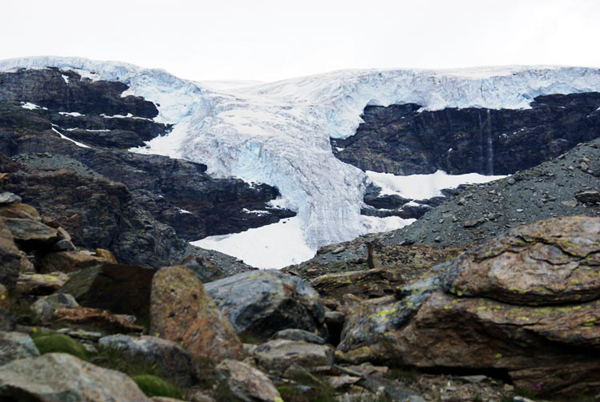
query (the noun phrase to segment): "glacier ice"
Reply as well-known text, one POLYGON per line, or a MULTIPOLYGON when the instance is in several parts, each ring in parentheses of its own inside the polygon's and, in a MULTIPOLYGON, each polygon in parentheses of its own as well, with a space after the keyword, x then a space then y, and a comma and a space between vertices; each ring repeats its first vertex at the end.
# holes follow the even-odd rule
POLYGON ((94 79, 119 80, 131 86, 126 94, 139 95, 160 105, 158 120, 176 125, 171 133, 153 140, 137 152, 161 154, 207 164, 211 174, 223 177, 236 176, 250 182, 262 182, 278 187, 283 198, 278 204, 298 211, 298 223, 307 246, 312 250, 327 244, 349 240, 367 232, 389 229, 388 222, 376 222, 360 215, 363 192, 370 179, 361 170, 337 160, 332 154, 329 137, 343 138, 353 135, 361 120, 361 114, 365 106, 416 103, 426 110, 438 110, 446 107, 518 108, 528 108, 531 101, 538 95, 600 91, 600 70, 580 67, 528 66, 495 67, 452 70, 347 70, 262 84, 237 82, 233 85, 206 84, 180 79, 160 70, 142 68, 123 63, 93 61, 75 58, 40 57, 0 61, 0 71, 30 68, 56 67, 65 70, 74 70, 94 79))

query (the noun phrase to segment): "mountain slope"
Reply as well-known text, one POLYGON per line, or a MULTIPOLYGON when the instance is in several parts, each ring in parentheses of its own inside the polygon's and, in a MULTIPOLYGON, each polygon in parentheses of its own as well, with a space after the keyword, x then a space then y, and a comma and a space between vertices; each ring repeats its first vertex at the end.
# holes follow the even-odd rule
MULTIPOLYGON (((210 90, 199 84, 179 79, 159 70, 147 70, 119 63, 102 63, 80 59, 36 58, 0 62, 0 70, 13 70, 20 67, 37 68, 51 66, 63 69, 73 69, 99 79, 122 81, 131 87, 126 93, 142 96, 158 105, 159 115, 155 120, 174 125, 173 130, 165 136, 154 139, 138 152, 161 154, 207 164, 209 173, 223 177, 234 176, 249 181, 257 181, 277 187, 283 196, 280 204, 297 212, 305 242, 310 249, 336 242, 346 241, 362 234, 390 227, 389 222, 360 215, 368 178, 362 171, 338 160, 331 151, 330 138, 344 138, 353 135, 361 121, 361 114, 366 105, 417 104, 424 110, 440 110, 448 107, 461 108, 517 109, 527 108, 537 95, 600 92, 600 70, 583 68, 529 67, 489 68, 448 71, 403 70, 349 70, 241 88, 210 90)), ((407 222, 395 217, 394 223, 398 228, 407 222)))

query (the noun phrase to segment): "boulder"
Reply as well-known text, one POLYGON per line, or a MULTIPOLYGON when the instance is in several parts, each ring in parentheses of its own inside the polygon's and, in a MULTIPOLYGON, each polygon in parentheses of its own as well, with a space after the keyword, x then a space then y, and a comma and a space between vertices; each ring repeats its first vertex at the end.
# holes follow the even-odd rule
POLYGON ((296 329, 288 329, 279 331, 273 335, 273 339, 281 339, 295 341, 299 341, 321 345, 325 344, 325 339, 313 333, 307 331, 296 329))
POLYGON ((20 203, 21 201, 21 197, 12 193, 8 192, 3 192, 1 193, 0 194, 0 205, 9 204, 20 203))
POLYGON ((246 402, 253 402, 258 401, 271 402, 278 399, 281 400, 281 396, 271 380, 263 373, 259 370, 245 363, 233 360, 226 359, 219 364, 216 368, 217 377, 221 381, 225 382, 236 397, 246 402))
POLYGON ((334 361, 334 349, 326 345, 319 345, 302 342, 298 342, 286 340, 273 340, 265 343, 256 348, 253 353, 257 362, 261 367, 270 372, 283 374, 288 368, 294 364, 304 367, 310 367, 331 366, 334 361))
POLYGON ((117 264, 118 264, 118 262, 116 258, 113 253, 112 253, 108 250, 98 248, 95 250, 95 254, 94 256, 102 259, 110 263, 117 264))
POLYGON ((513 229, 504 236, 470 251, 436 268, 439 274, 406 287, 398 296, 401 300, 387 299, 378 304, 365 302, 347 309, 347 318, 339 347, 341 360, 348 362, 387 362, 427 369, 441 368, 485 372, 495 371, 508 373, 515 385, 536 394, 559 396, 597 394, 600 380, 600 363, 595 356, 600 350, 600 327, 597 322, 600 311, 600 295, 597 278, 600 270, 600 218, 570 217, 544 221, 513 229))
POLYGON ((115 315, 105 310, 81 307, 75 307, 71 308, 61 308, 54 311, 54 318, 59 322, 81 326, 86 325, 94 328, 98 328, 115 333, 137 333, 142 332, 144 328, 134 324, 124 316, 115 315))
POLYGON ((210 259, 202 256, 190 255, 181 261, 179 265, 181 265, 193 271, 200 280, 204 283, 211 282, 229 276, 226 271, 210 259))
POLYGON ((60 308, 67 308, 78 307, 79 305, 75 299, 70 294, 56 293, 45 297, 41 297, 32 304, 31 308, 42 322, 46 323, 52 321, 55 311, 60 308))
POLYGON ((69 240, 63 239, 53 245, 53 250, 60 247, 62 243, 66 244, 66 250, 60 251, 50 252, 36 259, 35 264, 36 270, 41 273, 56 272, 62 272, 69 273, 79 271, 83 269, 99 265, 106 263, 106 260, 91 255, 87 253, 70 249, 69 244, 73 245, 69 240))
POLYGON ((71 294, 83 306, 109 310, 114 313, 134 315, 144 321, 148 319, 150 308, 150 295, 153 275, 157 272, 153 269, 136 266, 104 263, 102 265, 84 269, 73 274, 69 280, 61 287, 60 292, 71 294))
POLYGON ((0 367, 14 360, 38 357, 40 354, 29 335, 18 332, 0 332, 0 367))
POLYGON ((191 270, 184 267, 171 267, 158 270, 152 282, 151 307, 151 333, 169 340, 180 343, 193 355, 219 361, 227 358, 238 359, 243 357, 243 347, 231 324, 219 310, 202 284, 191 270))
POLYGON ((19 203, 15 203, 11 204, 4 204, 0 205, 0 217, 10 218, 27 219, 39 219, 40 216, 37 210, 33 207, 27 204, 19 203))
POLYGON ((98 367, 68 354, 47 354, 37 358, 16 360, 0 368, 0 399, 13 400, 26 400, 50 402, 79 401, 129 401, 142 402, 149 401, 133 381, 126 375, 119 372, 98 367))
POLYGON ((18 276, 21 258, 21 255, 14 242, 14 239, 11 233, 5 224, 3 219, 0 218, 0 283, 10 289, 14 287, 18 276))
POLYGON ((324 309, 318 293, 300 278, 288 275, 276 270, 262 270, 253 272, 247 272, 209 283, 206 288, 221 310, 230 320, 238 334, 251 335, 259 339, 267 339, 280 330, 292 328, 315 332, 325 337, 327 333, 324 323, 324 309))
POLYGON ((136 359, 142 359, 156 365, 176 380, 181 386, 186 387, 191 386, 193 382, 194 365, 190 354, 184 349, 176 343, 168 340, 150 336, 144 336, 136 337, 124 335, 111 335, 100 339, 99 344, 104 347, 114 348, 120 350, 136 359))
POLYGON ((61 237, 57 229, 52 228, 37 220, 31 219, 4 218, 4 222, 14 237, 14 241, 26 250, 41 248, 48 248, 61 239, 61 237))
POLYGON ((68 281, 69 276, 61 272, 53 272, 55 273, 43 274, 33 274, 25 273, 19 274, 16 286, 17 292, 22 295, 31 295, 40 296, 52 294, 68 281))
POLYGON ((324 297, 339 299, 345 294, 351 294, 365 298, 381 297, 386 295, 393 294, 398 287, 404 284, 404 281, 398 270, 393 270, 377 268, 370 270, 329 274, 323 275, 311 280, 310 285, 324 297))

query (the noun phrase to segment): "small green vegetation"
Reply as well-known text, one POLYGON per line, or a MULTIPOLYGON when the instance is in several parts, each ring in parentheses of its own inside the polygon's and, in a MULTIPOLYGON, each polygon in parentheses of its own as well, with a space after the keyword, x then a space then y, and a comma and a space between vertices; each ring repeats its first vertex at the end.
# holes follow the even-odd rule
POLYGON ((403 369, 393 368, 388 371, 387 378, 394 380, 405 380, 412 381, 417 379, 421 376, 421 372, 416 369, 403 369))
POLYGON ((183 392, 179 388, 172 385, 157 376, 149 375, 138 375, 131 377, 132 379, 144 393, 147 397, 166 397, 178 399, 183 399, 183 392))
POLYGON ((54 353, 64 353, 69 354, 84 360, 88 360, 88 353, 84 346, 79 342, 65 335, 53 333, 40 333, 33 335, 33 341, 41 354, 54 353))
POLYGON ((163 376, 162 371, 157 367, 156 363, 140 358, 135 358, 117 348, 109 347, 100 347, 97 354, 91 359, 92 363, 102 367, 122 372, 130 376, 144 375, 163 376))

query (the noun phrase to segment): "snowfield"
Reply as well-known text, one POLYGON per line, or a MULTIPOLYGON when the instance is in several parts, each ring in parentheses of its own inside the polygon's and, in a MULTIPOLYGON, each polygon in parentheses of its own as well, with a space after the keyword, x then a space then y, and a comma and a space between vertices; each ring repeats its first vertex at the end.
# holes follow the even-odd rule
MULTIPOLYGON (((298 212, 294 221, 277 224, 274 231, 280 237, 289 236, 289 241, 275 244, 267 227, 223 238, 201 241, 202 247, 224 250, 259 267, 309 258, 319 246, 349 240, 362 234, 393 229, 411 222, 369 218, 359 215, 364 191, 369 180, 378 179, 336 159, 331 152, 330 137, 343 138, 353 135, 361 120, 360 116, 365 106, 416 103, 426 110, 438 110, 448 107, 527 108, 535 96, 546 94, 560 94, 600 91, 600 70, 575 67, 522 67, 482 68, 440 71, 422 70, 346 70, 258 85, 251 82, 200 83, 180 79, 161 70, 141 68, 123 63, 90 61, 85 59, 42 57, 0 61, 0 71, 13 71, 19 68, 57 67, 64 70, 73 70, 92 79, 119 80, 131 86, 126 93, 141 96, 160 105, 158 121, 175 124, 173 131, 165 137, 155 139, 134 152, 168 155, 206 164, 211 174, 221 177, 235 176, 250 182, 262 182, 277 187, 283 196, 279 204, 298 212), (262 256, 255 258, 233 246, 248 242, 250 238, 259 243, 241 249, 261 249, 262 256), (289 258, 269 257, 286 253, 289 258), (283 225, 293 229, 280 230, 283 225)), ((416 179, 409 187, 419 185, 416 179)))

